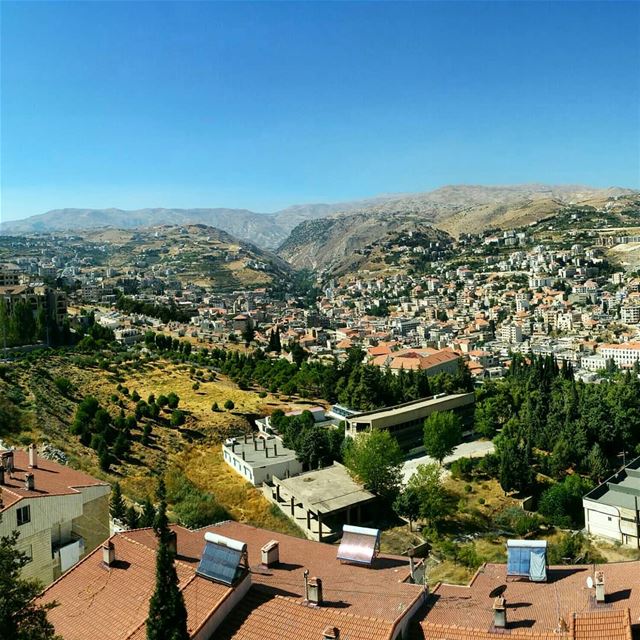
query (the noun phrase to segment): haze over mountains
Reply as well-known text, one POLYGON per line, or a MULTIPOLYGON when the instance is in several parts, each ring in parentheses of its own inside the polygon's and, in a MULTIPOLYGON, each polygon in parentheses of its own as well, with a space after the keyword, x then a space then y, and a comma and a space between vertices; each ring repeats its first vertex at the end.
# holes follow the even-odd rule
POLYGON ((259 213, 244 209, 216 208, 175 209, 171 208, 152 208, 129 211, 118 209, 58 209, 24 219, 1 224, 0 234, 18 234, 112 227, 126 229, 164 224, 205 224, 222 230, 238 238, 268 249, 280 248, 279 254, 295 266, 321 268, 339 259, 341 254, 356 250, 365 242, 369 243, 401 224, 404 230, 411 220, 420 225, 429 224, 456 237, 461 232, 479 232, 488 228, 506 228, 520 226, 552 215, 561 208, 570 204, 601 206, 613 197, 636 197, 640 192, 623 188, 595 188, 586 186, 526 184, 506 186, 453 185, 422 193, 384 195, 350 202, 295 205, 273 213, 259 213), (336 218, 344 218, 338 225, 336 218))

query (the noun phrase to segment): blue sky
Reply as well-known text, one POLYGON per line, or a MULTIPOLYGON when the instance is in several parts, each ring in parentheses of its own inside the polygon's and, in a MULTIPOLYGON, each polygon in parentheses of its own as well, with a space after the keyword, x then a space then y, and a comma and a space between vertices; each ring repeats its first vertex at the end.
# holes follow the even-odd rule
POLYGON ((60 207, 230 206, 269 212, 293 203, 346 200, 383 193, 421 191, 452 183, 505 184, 523 182, 575 183, 640 187, 640 2, 603 2, 246 3, 182 2, 6 2, 2 2, 1 185, 2 220, 14 219, 60 207))

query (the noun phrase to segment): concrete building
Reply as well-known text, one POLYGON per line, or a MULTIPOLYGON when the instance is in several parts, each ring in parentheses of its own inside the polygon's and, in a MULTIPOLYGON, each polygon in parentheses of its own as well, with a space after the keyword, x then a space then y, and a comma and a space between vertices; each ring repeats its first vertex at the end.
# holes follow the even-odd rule
POLYGON ((423 425, 426 418, 433 413, 440 411, 460 410, 473 405, 475 398, 473 393, 434 396, 382 409, 357 414, 346 418, 346 435, 352 437, 360 433, 367 432, 377 429, 386 429, 396 438, 401 448, 406 452, 416 453, 423 450, 423 425))
POLYGON ((18 548, 31 559, 23 569, 23 577, 36 578, 46 585, 50 583, 109 537, 109 505, 110 485, 83 473, 51 461, 40 458, 33 444, 28 451, 14 450, 0 452, 0 511, 2 518, 0 525, 0 536, 8 535, 15 530, 19 531, 18 548))
POLYGON ((521 343, 523 340, 522 329, 520 325, 513 323, 509 324, 505 324, 501 326, 499 331, 500 335, 500 341, 511 344, 521 343))
POLYGON ((308 472, 288 479, 273 477, 273 486, 263 488, 265 495, 273 502, 313 540, 324 541, 332 541, 340 537, 343 524, 361 524, 370 522, 375 514, 373 510, 377 498, 354 480, 343 465, 335 462, 331 466, 320 470, 308 472))
POLYGON ((585 526, 588 533, 600 537, 606 538, 626 546, 640 548, 640 456, 582 498, 585 515, 585 526))
POLYGON ((281 439, 272 435, 253 435, 242 438, 229 438, 222 444, 223 457, 226 463, 255 486, 271 481, 274 476, 285 478, 302 473, 303 466, 296 456, 296 452, 284 446, 281 439))
POLYGON ((30 305, 35 315, 40 308, 44 308, 47 313, 55 317, 57 324, 61 325, 67 314, 67 297, 64 291, 58 290, 42 285, 35 286, 21 285, 0 287, 0 300, 4 301, 6 309, 10 314, 16 302, 24 302, 30 305))
POLYGON ((625 324, 640 324, 640 305, 629 305, 621 307, 621 322, 625 324))
POLYGON ((628 342, 619 344, 603 344, 597 349, 598 353, 605 361, 612 360, 618 368, 630 368, 640 360, 640 342, 628 342))
POLYGON ((0 266, 0 287, 11 286, 18 286, 20 283, 20 271, 15 265, 4 264, 0 266))

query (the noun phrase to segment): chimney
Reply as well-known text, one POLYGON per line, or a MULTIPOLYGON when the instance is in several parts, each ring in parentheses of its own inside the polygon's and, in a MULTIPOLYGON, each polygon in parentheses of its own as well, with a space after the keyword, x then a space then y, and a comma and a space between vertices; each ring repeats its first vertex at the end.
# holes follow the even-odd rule
POLYGON ((279 563, 279 544, 277 540, 272 540, 267 543, 261 548, 261 563, 266 566, 269 567, 273 566, 279 563))
POLYGON ((31 491, 35 490, 35 481, 33 473, 26 473, 25 476, 25 489, 29 491, 31 491))
POLYGON ((4 464, 6 471, 10 474, 14 471, 14 456, 13 451, 9 450, 2 453, 2 463, 4 464))
POLYGON ((108 567, 112 567, 115 563, 116 559, 115 552, 115 548, 113 542, 109 540, 102 545, 103 564, 108 567))
POLYGON ((604 603, 606 599, 605 586, 604 575, 603 571, 596 571, 594 583, 595 581, 596 602, 600 603, 604 603))
POLYGON ((28 453, 29 451, 29 468, 37 468, 38 464, 38 458, 37 449, 36 445, 33 443, 29 445, 28 453))
POLYGON ((322 580, 316 577, 312 577, 308 583, 308 598, 309 604, 316 606, 321 606, 323 602, 322 591, 322 580))
POLYGON ((340 636, 339 628, 329 626, 324 629, 322 637, 323 640, 339 640, 340 636))
POLYGON ((506 599, 502 596, 498 596, 495 600, 493 605, 494 615, 494 627, 498 628, 505 629, 507 625, 506 604, 506 599))
POLYGON ((410 572, 410 576, 412 581, 414 580, 415 564, 414 556, 415 554, 415 549, 412 547, 410 547, 407 552, 408 558, 409 556, 410 572))
POLYGON ((169 549, 173 555, 177 555, 177 535, 175 531, 170 530, 167 535, 167 545, 169 549))
POLYGON ((0 485, 4 485, 5 481, 5 468, 0 462, 0 485))

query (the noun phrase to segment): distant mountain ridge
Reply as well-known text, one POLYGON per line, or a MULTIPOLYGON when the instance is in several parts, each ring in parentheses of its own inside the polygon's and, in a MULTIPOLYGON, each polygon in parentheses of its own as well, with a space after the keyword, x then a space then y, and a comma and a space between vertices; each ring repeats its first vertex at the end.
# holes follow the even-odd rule
POLYGON ((410 194, 388 194, 350 202, 294 205, 273 213, 259 213, 244 209, 218 208, 149 208, 130 211, 119 209, 58 209, 24 219, 0 223, 0 234, 11 235, 108 227, 127 229, 164 224, 204 224, 223 230, 240 239, 250 241, 264 248, 275 248, 283 244, 297 225, 313 220, 349 216, 357 213, 380 217, 391 214, 410 214, 418 217, 424 222, 455 235, 463 231, 478 232, 490 226, 503 227, 529 218, 536 219, 552 213, 555 207, 572 202, 602 201, 615 196, 631 195, 639 193, 631 189, 615 188, 601 189, 585 186, 526 184, 506 186, 457 185, 446 186, 429 192, 410 194))

